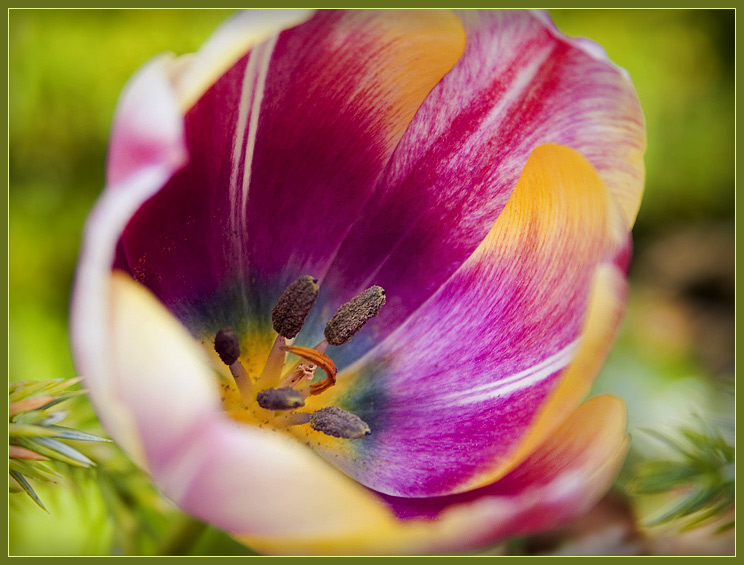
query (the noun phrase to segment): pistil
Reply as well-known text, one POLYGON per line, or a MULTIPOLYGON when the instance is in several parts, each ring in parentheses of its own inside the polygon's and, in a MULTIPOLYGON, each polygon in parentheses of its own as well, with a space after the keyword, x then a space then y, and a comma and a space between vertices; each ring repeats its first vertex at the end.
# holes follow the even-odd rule
MULTIPOLYGON (((279 386, 293 386, 302 381, 302 380, 313 381, 315 370, 317 366, 311 363, 306 363, 301 359, 286 372, 284 378, 279 386)), ((324 353, 328 345, 328 341, 324 339, 313 348, 320 353, 324 353)))
POLYGON ((288 345, 284 348, 289 352, 293 353, 307 360, 321 368, 326 374, 326 378, 309 386, 309 394, 313 395, 318 394, 329 388, 335 384, 336 380, 337 369, 334 362, 327 356, 314 349, 298 346, 288 345))
POLYGON ((292 387, 304 380, 309 382, 313 380, 317 366, 313 364, 307 364, 302 362, 298 362, 281 382, 278 388, 285 387, 292 387))

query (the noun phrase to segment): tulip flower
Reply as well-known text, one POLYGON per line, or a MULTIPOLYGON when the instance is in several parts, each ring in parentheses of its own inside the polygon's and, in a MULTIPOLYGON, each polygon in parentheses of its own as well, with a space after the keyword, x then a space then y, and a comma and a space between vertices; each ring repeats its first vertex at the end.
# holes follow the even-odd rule
POLYGON ((559 525, 587 511, 609 488, 627 451, 624 404, 617 397, 601 396, 582 402, 613 341, 624 307, 630 233, 642 191, 645 136, 642 113, 631 80, 594 42, 562 36, 544 12, 504 11, 246 12, 229 19, 193 57, 157 56, 133 77, 121 97, 110 142, 106 188, 87 224, 72 305, 73 344, 76 361, 104 427, 180 509, 229 533, 262 553, 440 553, 467 550, 559 525))

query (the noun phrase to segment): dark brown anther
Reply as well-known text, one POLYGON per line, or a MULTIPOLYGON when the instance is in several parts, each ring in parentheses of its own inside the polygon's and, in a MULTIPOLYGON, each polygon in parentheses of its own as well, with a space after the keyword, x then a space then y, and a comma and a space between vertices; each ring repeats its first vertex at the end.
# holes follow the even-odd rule
POLYGON ((310 425, 315 430, 334 437, 348 439, 359 439, 371 433, 369 426, 360 418, 356 415, 335 406, 329 406, 321 409, 311 414, 310 419, 310 425))
POLYGON ((223 363, 229 366, 236 362, 240 356, 241 352, 239 340, 234 330, 230 326, 219 330, 216 335, 214 342, 214 347, 223 363))
POLYGON ((305 402, 303 395, 296 390, 290 387, 275 389, 267 389, 257 394, 257 399, 258 405, 262 408, 269 410, 290 410, 304 406, 305 402))
POLYGON ((272 312, 272 321, 274 330, 280 335, 288 339, 292 339, 298 334, 317 299, 319 288, 316 279, 310 276, 303 276, 291 284, 282 294, 272 312))
POLYGON ((329 344, 338 346, 348 342, 356 333, 360 331, 369 319, 376 316, 385 303, 385 290, 378 286, 373 286, 356 296, 351 300, 340 307, 328 323, 325 329, 325 337, 329 344))

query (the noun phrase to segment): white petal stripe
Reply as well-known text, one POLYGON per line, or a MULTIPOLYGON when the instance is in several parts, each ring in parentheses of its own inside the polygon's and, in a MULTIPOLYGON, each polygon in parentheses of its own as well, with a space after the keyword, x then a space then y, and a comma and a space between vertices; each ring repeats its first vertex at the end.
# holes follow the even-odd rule
POLYGON ((478 386, 465 391, 454 392, 438 398, 436 403, 440 406, 445 407, 461 406, 489 400, 516 392, 533 386, 558 371, 567 367, 573 360, 581 342, 581 337, 548 358, 537 364, 515 374, 491 383, 478 386))

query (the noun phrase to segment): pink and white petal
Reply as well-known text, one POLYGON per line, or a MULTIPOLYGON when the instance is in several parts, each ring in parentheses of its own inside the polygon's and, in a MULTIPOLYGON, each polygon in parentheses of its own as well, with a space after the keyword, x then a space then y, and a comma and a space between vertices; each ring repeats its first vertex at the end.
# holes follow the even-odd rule
POLYGON ((400 139, 429 92, 455 64, 465 48, 465 35, 459 20, 449 11, 351 11, 323 11, 308 23, 280 35, 275 46, 262 104, 250 173, 247 207, 247 241, 252 269, 261 275, 283 273, 282 285, 305 273, 323 274, 354 218, 362 212, 400 139))
POLYGON ((184 164, 183 115, 213 82, 253 46, 284 29, 300 23, 313 13, 305 10, 257 10, 238 13, 229 19, 207 40, 198 53, 177 58, 167 55, 158 56, 140 70, 127 84, 117 107, 109 149, 107 168, 107 183, 110 189, 123 181, 127 175, 154 163, 171 162, 179 166, 184 164))
MULTIPOLYGON (((457 64, 430 93, 404 135, 374 195, 351 228, 328 273, 321 277, 326 294, 332 297, 331 310, 371 284, 379 284, 398 300, 395 308, 386 308, 368 327, 354 346, 337 352, 339 367, 352 362, 377 340, 391 333, 449 278, 483 240, 506 203, 530 154, 539 144, 556 143, 574 148, 594 165, 613 197, 618 239, 625 237, 635 216, 643 184, 644 123, 637 96, 627 74, 575 41, 564 37, 540 17, 526 11, 468 11, 460 13, 468 38, 465 53, 457 64)), ((312 343, 320 335, 314 334, 305 340, 312 343)))
POLYGON ((623 402, 609 395, 591 399, 576 409, 553 435, 516 469, 496 483, 462 494, 426 499, 405 499, 387 496, 380 496, 398 517, 393 527, 381 521, 381 529, 368 531, 364 536, 353 537, 333 536, 283 536, 279 538, 268 536, 239 536, 245 543, 265 554, 445 554, 493 544, 512 537, 529 534, 559 526, 587 512, 610 487, 624 459, 629 442, 625 432, 625 408, 623 402))
POLYGON ((371 531, 388 529, 394 521, 392 512, 369 491, 329 465, 304 445, 291 439, 277 431, 242 425, 229 420, 212 418, 199 427, 168 465, 154 470, 155 479, 180 508, 205 521, 229 532, 257 537, 279 538, 288 537, 360 537, 371 531))
POLYGON ((134 459, 144 464, 144 455, 138 442, 134 424, 126 410, 122 410, 108 379, 112 372, 112 352, 105 328, 109 327, 110 289, 111 269, 117 259, 116 241, 127 222, 143 202, 152 196, 187 160, 181 137, 182 125, 175 113, 176 102, 167 80, 170 64, 169 58, 159 57, 147 64, 132 78, 122 97, 113 136, 112 147, 116 147, 116 157, 111 156, 108 173, 109 183, 103 197, 97 204, 87 221, 71 304, 71 338, 77 371, 83 376, 108 431, 119 439, 134 459), (144 124, 136 116, 140 102, 145 104, 144 112, 159 129, 158 133, 149 134, 144 124), (106 415, 100 412, 107 406, 106 415))
POLYGON ((214 293, 221 288, 232 285, 234 294, 224 299, 237 305, 242 303, 240 296, 243 292, 239 274, 240 254, 233 232, 237 231, 231 221, 231 161, 233 138, 238 128, 238 114, 247 114, 243 98, 253 91, 253 83, 244 84, 245 67, 254 65, 266 44, 262 44, 246 55, 217 81, 190 110, 184 120, 184 141, 189 157, 188 163, 155 191, 150 199, 143 201, 120 234, 119 246, 122 262, 134 278, 154 292, 164 303, 185 322, 191 305, 188 299, 214 293))
POLYGON ((451 526, 459 522, 463 536, 461 549, 490 543, 495 540, 529 534, 561 525, 587 512, 609 489, 623 463, 629 444, 629 439, 626 434, 626 411, 624 403, 620 399, 607 395, 591 398, 575 410, 558 430, 515 470, 495 483, 473 491, 440 499, 411 500, 388 500, 401 518, 438 518, 451 526))
POLYGON ((299 275, 322 271, 368 196, 422 100, 461 55, 464 39, 461 23, 448 12, 343 12, 323 11, 308 21, 260 45, 225 74, 196 103, 186 117, 185 129, 191 163, 138 212, 122 238, 123 254, 134 276, 154 291, 194 332, 232 323, 244 328, 252 319, 267 325, 270 309, 287 284, 299 275))
MULTIPOLYGON (((142 445, 148 470, 156 471, 173 458, 177 457, 204 423, 221 414, 216 378, 203 349, 188 332, 157 300, 150 292, 123 273, 117 271, 110 275, 109 289, 108 326, 98 330, 107 338, 110 367, 106 381, 108 400, 119 406, 131 416, 142 445)), ((94 394, 96 406, 104 417, 110 406, 94 394)), ((111 433, 118 442, 118 428, 111 426, 111 433)))
POLYGON ((371 426, 372 435, 353 442, 329 442, 312 431, 305 433, 323 456, 370 488, 393 495, 419 497, 442 495, 473 488, 476 476, 483 483, 499 469, 516 464, 511 458, 579 350, 595 272, 613 245, 606 188, 591 164, 575 151, 555 144, 536 148, 508 204, 479 248, 435 295, 401 326, 359 361, 338 375, 338 386, 310 402, 335 403, 359 415, 371 426))
POLYGON ((181 508, 250 542, 256 549, 279 553, 414 553, 454 551, 545 528, 571 518, 586 509, 609 483, 619 463, 618 434, 622 440, 624 425, 621 402, 595 399, 581 409, 521 466, 497 484, 470 493, 426 501, 407 501, 375 495, 336 471, 303 446, 278 432, 245 426, 227 419, 219 407, 213 380, 200 347, 150 293, 123 274, 114 274, 110 280, 113 363, 113 389, 118 403, 132 416, 152 477, 181 508))

